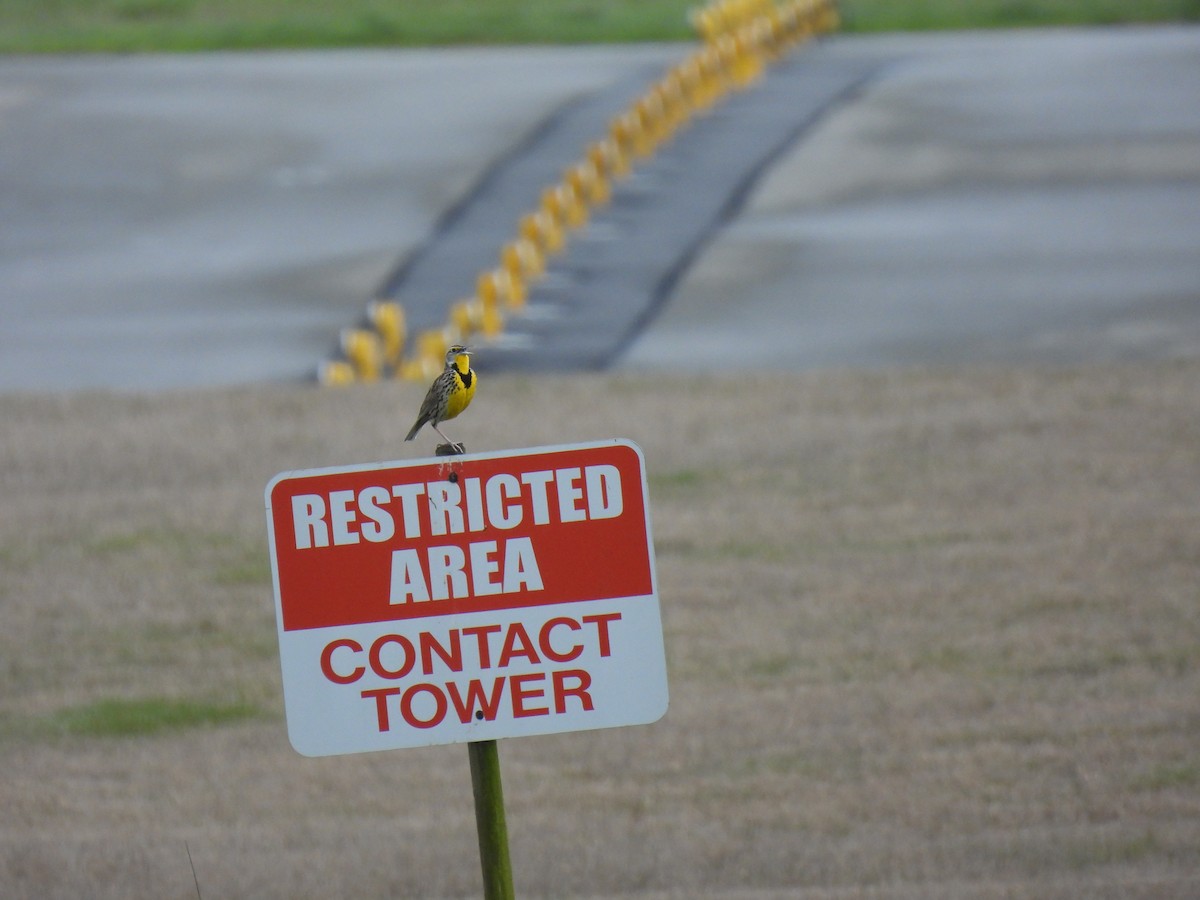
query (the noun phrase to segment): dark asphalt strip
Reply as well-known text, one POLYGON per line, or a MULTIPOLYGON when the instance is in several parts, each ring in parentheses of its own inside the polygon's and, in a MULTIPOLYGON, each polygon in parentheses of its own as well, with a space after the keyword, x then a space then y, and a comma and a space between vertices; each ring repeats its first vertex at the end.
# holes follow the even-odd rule
MULTIPOLYGON (((596 211, 586 227, 572 235, 565 252, 551 259, 546 275, 531 288, 526 314, 511 318, 501 340, 480 349, 479 358, 489 370, 592 370, 606 367, 653 317, 698 252, 737 211, 762 172, 828 111, 860 90, 888 61, 880 58, 846 59, 822 53, 820 45, 810 45, 768 70, 763 79, 695 118, 615 188, 610 204, 596 211)), ((612 118, 630 105, 662 72, 644 67, 606 90, 572 100, 533 129, 526 139, 492 165, 472 191, 443 217, 430 239, 413 252, 385 283, 380 295, 403 303, 412 333, 444 324, 451 303, 471 295, 478 273, 495 266, 503 243, 515 235, 519 216, 536 208, 542 189, 558 180, 566 167, 582 158, 589 143, 603 138, 612 118)))

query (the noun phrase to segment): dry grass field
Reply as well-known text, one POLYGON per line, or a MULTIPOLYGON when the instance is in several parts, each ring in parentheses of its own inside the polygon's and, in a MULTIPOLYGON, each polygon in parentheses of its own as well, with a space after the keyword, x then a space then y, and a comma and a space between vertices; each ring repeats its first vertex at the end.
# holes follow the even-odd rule
MULTIPOLYGON (((474 407, 451 428, 473 451, 626 436, 646 450, 672 694, 670 712, 656 725, 500 743, 518 897, 799 898, 1200 897, 1200 363, 1069 370, 989 370, 757 377, 485 379, 474 407)), ((289 388, 137 395, 0 396, 0 896, 7 898, 195 898, 212 898, 471 897, 481 893, 466 750, 457 746, 313 760, 295 755, 285 736, 262 502, 264 484, 279 470, 410 457, 433 450, 430 436, 401 444, 422 391, 408 385, 382 385, 342 392, 289 388)))

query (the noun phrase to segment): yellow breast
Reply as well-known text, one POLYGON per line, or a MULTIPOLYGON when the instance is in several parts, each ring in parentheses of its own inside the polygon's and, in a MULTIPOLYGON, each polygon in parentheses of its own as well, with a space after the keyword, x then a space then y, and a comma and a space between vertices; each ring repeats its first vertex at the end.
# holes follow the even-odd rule
POLYGON ((456 358, 454 369, 456 376, 454 386, 448 399, 446 419, 452 419, 461 413, 470 403, 475 393, 478 379, 474 372, 469 368, 469 357, 463 355, 456 358))

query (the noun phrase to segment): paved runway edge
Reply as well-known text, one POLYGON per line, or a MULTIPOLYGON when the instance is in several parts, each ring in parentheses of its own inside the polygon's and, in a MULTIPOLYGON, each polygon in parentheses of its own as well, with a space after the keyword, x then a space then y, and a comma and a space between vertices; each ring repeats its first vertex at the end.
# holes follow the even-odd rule
MULTIPOLYGON (((837 36, 801 46, 748 91, 736 92, 663 143, 569 241, 497 342, 481 348, 480 371, 582 368, 662 372, 736 372, 760 366, 764 336, 782 349, 774 364, 793 370, 969 364, 1087 364, 1200 356, 1200 104, 1200 27, 1176 26, 837 36)), ((306 381, 345 335, 370 301, 393 289, 410 313, 408 335, 460 320, 482 270, 495 275, 544 186, 608 131, 612 111, 688 54, 682 45, 0 59, 0 206, 6 226, 0 234, 0 390, 146 390, 306 381)))
MULTIPOLYGON (((626 180, 616 184, 611 203, 595 213, 564 254, 552 260, 545 278, 532 288, 526 314, 512 318, 500 340, 483 350, 490 370, 597 369, 606 367, 653 317, 680 276, 717 230, 735 214, 762 173, 832 106, 855 94, 887 60, 822 58, 820 45, 810 45, 770 70, 760 82, 697 119, 626 180)), ((498 240, 524 210, 536 204, 539 187, 554 179, 588 142, 602 137, 610 119, 655 74, 640 71, 602 91, 569 102, 535 127, 524 141, 498 160, 461 202, 447 212, 431 236, 388 279, 380 294, 404 303, 412 332, 438 326, 449 303, 472 292, 474 275, 494 256, 498 240)))

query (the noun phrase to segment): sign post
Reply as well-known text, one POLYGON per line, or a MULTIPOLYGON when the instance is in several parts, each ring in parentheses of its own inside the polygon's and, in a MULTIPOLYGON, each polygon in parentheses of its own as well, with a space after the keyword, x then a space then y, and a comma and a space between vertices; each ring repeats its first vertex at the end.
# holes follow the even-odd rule
POLYGON ((468 742, 485 881, 508 879, 507 892, 488 893, 487 898, 512 896, 496 739, 650 723, 665 714, 668 692, 642 451, 629 441, 613 441, 281 473, 266 488, 266 506, 288 734, 296 751, 315 756, 468 742))
POLYGON ((485 900, 512 900, 514 894, 497 743, 494 739, 469 743, 468 748, 475 806, 477 830, 485 900))

